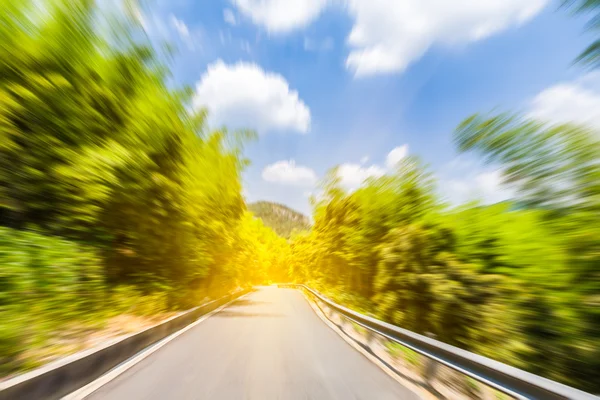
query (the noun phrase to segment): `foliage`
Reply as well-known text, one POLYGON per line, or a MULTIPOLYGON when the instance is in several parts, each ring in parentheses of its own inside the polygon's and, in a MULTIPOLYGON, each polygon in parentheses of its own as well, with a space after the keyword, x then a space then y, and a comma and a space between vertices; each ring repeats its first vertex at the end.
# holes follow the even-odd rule
POLYGON ((50 1, 49 18, 35 18, 27 2, 5 5, 1 13, 3 37, 11 37, 1 47, 0 110, 0 158, 1 216, 4 224, 20 229, 35 225, 45 232, 92 244, 100 249, 109 283, 132 282, 143 285, 157 281, 173 289, 172 303, 186 303, 185 290, 211 284, 206 278, 220 273, 221 259, 230 251, 231 232, 246 208, 241 195, 240 172, 245 162, 240 157, 240 137, 224 131, 208 132, 204 126, 204 113, 190 115, 186 106, 189 96, 188 91, 173 91, 167 87, 165 74, 149 46, 133 39, 140 30, 135 21, 120 21, 120 41, 116 43, 95 32, 102 16, 92 1, 50 1))
POLYGON ((289 282, 288 267, 290 255, 290 248, 287 240, 279 236, 271 229, 265 226, 261 219, 255 217, 248 211, 243 217, 237 229, 233 252, 227 267, 234 270, 242 268, 240 273, 236 274, 238 284, 262 284, 268 282, 289 282))
POLYGON ((141 293, 137 288, 124 286, 108 288, 105 282, 99 256, 93 248, 62 239, 5 228, 0 228, 0 312, 0 374, 35 366, 40 360, 30 355, 57 341, 57 334, 75 328, 82 330, 98 327, 110 316, 122 313, 149 315, 166 311, 166 300, 163 292, 141 293))
POLYGON ((600 141, 598 135, 591 128, 566 125, 550 125, 508 114, 494 116, 474 115, 461 122, 456 133, 456 141, 461 151, 475 151, 483 154, 488 162, 502 164, 506 182, 515 185, 521 192, 523 200, 529 201, 526 205, 566 212, 575 209, 582 212, 600 215, 600 166, 598 162, 600 151, 600 141))
POLYGON ((598 38, 598 34, 600 31, 600 0, 563 0, 563 6, 574 10, 574 12, 587 15, 592 14, 591 20, 588 25, 588 29, 593 32, 596 37, 593 43, 586 48, 578 58, 577 61, 585 65, 591 66, 593 68, 598 68, 600 65, 600 38, 598 38))
POLYGON ((0 332, 0 354, 3 371, 27 367, 16 360, 23 351, 41 346, 68 323, 102 322, 110 310, 144 315, 197 305, 202 299, 218 295, 246 282, 241 278, 242 268, 229 262, 234 246, 242 239, 235 237, 245 212, 240 174, 247 161, 240 156, 243 143, 255 135, 247 132, 209 131, 205 125, 206 112, 190 110, 191 90, 171 88, 166 67, 162 65, 132 13, 123 16, 105 15, 95 2, 87 0, 50 0, 45 2, 0 0, 0 219, 1 305, 3 314, 0 332))
POLYGON ((492 217, 503 230, 496 234, 507 248, 503 270, 530 285, 530 290, 520 295, 521 299, 516 302, 525 347, 518 352, 518 358, 527 359, 529 369, 556 379, 574 382, 593 391, 598 391, 585 371, 597 369, 600 349, 594 341, 600 333, 600 327, 595 304, 600 288, 600 162, 600 142, 597 131, 592 128, 569 125, 550 125, 509 115, 489 116, 475 115, 466 120, 457 128, 456 139, 462 151, 477 151, 504 170, 507 181, 514 184, 521 199, 526 200, 533 209, 514 213, 505 213, 513 222, 492 217), (520 233, 515 235, 514 230, 529 219, 529 229, 519 229, 520 233), (545 343, 545 349, 540 349, 540 343, 545 343))
MULTIPOLYGON (((435 183, 425 167, 416 159, 407 159, 390 175, 368 180, 354 192, 344 191, 332 171, 323 183, 323 196, 315 202, 313 230, 294 236, 291 245, 290 275, 298 281, 308 283, 349 306, 418 333, 432 335, 443 341, 590 391, 598 390, 591 372, 597 368, 598 350, 593 342, 598 333, 592 304, 597 293, 597 251, 594 243, 600 237, 596 228, 590 228, 587 223, 595 206, 589 190, 581 188, 575 212, 565 213, 569 199, 565 196, 559 203, 561 212, 547 206, 519 206, 504 204, 445 209, 435 195, 435 183), (579 238, 579 246, 572 240, 579 238)), ((514 169, 536 183, 538 163, 529 168, 529 160, 510 158, 522 167, 514 169)), ((522 205, 525 198, 542 200, 544 192, 528 184, 523 186, 522 205)), ((590 172, 573 164, 571 176, 582 182, 574 171, 590 172)), ((573 147, 566 147, 558 159, 562 161, 573 147)), ((500 154, 511 153, 506 147, 500 154)))
POLYGON ((104 299, 104 284, 98 257, 93 250, 70 242, 26 232, 20 232, 5 228, 0 228, 0 263, 2 267, 0 274, 0 311, 2 323, 0 331, 0 371, 4 372, 15 366, 10 364, 19 354, 36 343, 45 340, 48 332, 58 328, 66 320, 80 319, 98 310, 104 299))

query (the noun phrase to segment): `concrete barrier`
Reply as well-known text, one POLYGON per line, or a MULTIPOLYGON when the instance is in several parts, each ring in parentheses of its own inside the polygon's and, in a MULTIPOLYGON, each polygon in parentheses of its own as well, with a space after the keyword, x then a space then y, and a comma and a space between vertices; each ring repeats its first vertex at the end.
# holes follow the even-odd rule
POLYGON ((29 399, 58 399, 88 384, 147 347, 176 332, 195 321, 202 316, 235 299, 249 292, 248 288, 228 295, 197 307, 139 332, 73 355, 11 379, 0 384, 0 400, 29 399))

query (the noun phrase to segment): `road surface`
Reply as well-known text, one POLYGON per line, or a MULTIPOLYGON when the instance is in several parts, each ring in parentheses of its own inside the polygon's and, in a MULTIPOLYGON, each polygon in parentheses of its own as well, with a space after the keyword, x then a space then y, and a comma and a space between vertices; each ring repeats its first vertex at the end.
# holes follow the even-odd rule
POLYGON ((92 399, 126 400, 135 399, 313 399, 362 399, 369 400, 392 399, 417 399, 418 397, 398 383, 343 340, 316 315, 298 290, 266 287, 248 295, 184 333, 88 397, 92 399))

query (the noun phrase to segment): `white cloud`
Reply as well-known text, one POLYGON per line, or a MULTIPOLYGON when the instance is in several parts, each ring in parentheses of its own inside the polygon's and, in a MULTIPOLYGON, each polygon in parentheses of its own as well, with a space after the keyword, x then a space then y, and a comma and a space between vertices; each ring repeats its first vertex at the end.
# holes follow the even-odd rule
POLYGON ((387 168, 391 169, 395 167, 401 160, 405 158, 408 153, 408 145, 406 144, 395 148, 387 155, 386 164, 387 168))
POLYGON ((329 1, 327 0, 232 0, 240 12, 247 16, 256 24, 265 27, 269 32, 278 33, 285 33, 304 26, 313 21, 321 12, 329 1))
POLYGON ((441 185, 442 195, 446 197, 452 204, 457 205, 474 200, 479 200, 486 204, 492 204, 507 200, 514 197, 514 190, 502 183, 502 172, 499 170, 478 170, 478 172, 472 173, 465 177, 446 180, 441 180, 441 185))
POLYGON ((543 91, 532 100, 529 116, 543 121, 547 121, 557 123, 565 123, 572 122, 589 126, 593 128, 600 129, 600 72, 593 72, 577 80, 570 82, 558 84, 543 91))
POLYGON ((181 38, 189 38, 190 34, 189 30, 186 24, 181 20, 177 18, 172 14, 170 16, 170 21, 172 25, 178 33, 179 34, 181 38))
MULTIPOLYGON (((317 180, 317 175, 312 169, 302 166, 297 166, 293 160, 288 161, 279 161, 266 167, 263 171, 262 176, 264 180, 272 182, 284 183, 300 185, 314 185, 317 180)), ((386 168, 376 164, 368 166, 364 165, 368 160, 367 156, 361 158, 360 164, 354 163, 344 163, 338 166, 337 171, 337 175, 340 180, 340 184, 348 190, 355 190, 361 186, 367 178, 377 178, 389 173, 396 163, 386 168)), ((398 162, 407 155, 408 149, 408 145, 404 145, 395 148, 388 154, 386 160, 394 159, 398 162), (402 148, 402 152, 398 151, 402 148)))
MULTIPOLYGON (((364 76, 381 73, 401 72, 420 57, 434 45, 448 46, 465 44, 483 39, 511 27, 524 23, 539 13, 551 0, 347 0, 231 0, 242 14, 247 16, 256 24, 265 27, 268 31, 276 33, 285 33, 305 26, 317 18, 328 4, 340 4, 348 11, 355 22, 347 39, 351 49, 345 64, 358 76, 364 76)), ((310 41, 306 47, 316 47, 310 41)))
POLYGON ((475 178, 475 182, 478 189, 482 194, 484 199, 485 200, 492 203, 505 200, 511 196, 506 189, 502 187, 502 173, 498 170, 479 173, 475 178))
POLYGON ((359 164, 350 163, 340 164, 337 172, 341 185, 350 190, 354 190, 361 186, 364 181, 369 178, 374 177, 376 178, 385 175, 386 171, 385 169, 377 165, 373 165, 366 167, 359 164))
POLYGON ((311 186, 315 184, 317 180, 316 173, 308 167, 296 165, 295 160, 282 160, 284 161, 279 161, 264 168, 262 172, 262 178, 266 181, 299 186, 311 186))
POLYGON ((311 117, 309 108, 299 97, 298 92, 290 89, 289 85, 285 78, 278 74, 266 72, 256 64, 241 62, 230 66, 220 60, 208 66, 197 85, 193 103, 195 108, 207 107, 209 114, 209 124, 214 125, 226 125, 232 128, 248 128, 255 129, 260 133, 271 131, 295 131, 301 133, 307 133, 310 128, 311 117))
POLYGON ((418 59, 433 45, 452 45, 468 43, 482 39, 507 28, 524 22, 530 19, 544 7, 549 0, 360 0, 347 0, 350 13, 356 20, 348 39, 352 49, 346 61, 347 67, 354 71, 357 77, 380 73, 401 72, 411 63, 418 59))
POLYGON ((369 160, 368 156, 361 157, 360 164, 350 163, 344 163, 339 166, 337 173, 343 186, 350 190, 354 190, 361 186, 365 180, 372 177, 377 178, 389 173, 396 165, 399 162, 407 156, 408 152, 408 145, 406 144, 395 148, 386 155, 386 168, 375 164, 368 166, 363 165, 369 160))
POLYGON ((225 8, 223 12, 223 17, 225 22, 233 26, 235 26, 237 23, 235 16, 232 10, 228 8, 225 8))

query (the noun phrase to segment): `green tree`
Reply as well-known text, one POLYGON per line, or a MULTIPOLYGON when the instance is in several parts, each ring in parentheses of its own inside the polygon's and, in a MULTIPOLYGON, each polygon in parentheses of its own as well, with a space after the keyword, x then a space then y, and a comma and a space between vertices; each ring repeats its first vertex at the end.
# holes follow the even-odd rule
POLYGON ((588 15, 592 14, 590 22, 588 24, 588 28, 596 38, 593 43, 586 48, 582 54, 578 57, 577 61, 597 69, 600 65, 600 39, 598 35, 600 31, 600 0, 563 0, 563 6, 574 11, 575 13, 588 15))
POLYGON ((455 134, 456 143, 461 151, 473 151, 482 154, 488 162, 498 164, 503 169, 506 183, 511 184, 520 190, 520 194, 526 205, 561 211, 577 209, 590 214, 600 215, 600 141, 594 131, 589 128, 567 125, 551 125, 541 122, 526 120, 514 115, 502 114, 495 116, 473 115, 462 122, 458 127, 455 134))

